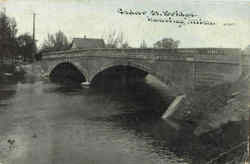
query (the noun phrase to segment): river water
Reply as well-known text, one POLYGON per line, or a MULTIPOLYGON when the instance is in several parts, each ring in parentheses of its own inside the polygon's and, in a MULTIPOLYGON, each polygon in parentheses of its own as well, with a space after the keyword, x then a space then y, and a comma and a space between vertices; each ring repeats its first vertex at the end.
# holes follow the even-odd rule
POLYGON ((177 164, 192 163, 192 156, 190 150, 196 150, 195 146, 194 137, 188 129, 175 123, 162 120, 160 116, 171 100, 166 96, 164 86, 154 80, 147 78, 147 80, 128 88, 117 88, 113 87, 97 88, 83 88, 79 86, 60 86, 47 81, 37 80, 25 80, 11 83, 11 81, 1 83, 0 92, 0 164, 6 164, 101 164, 177 164), (8 143, 8 139, 15 140, 13 144, 8 143))

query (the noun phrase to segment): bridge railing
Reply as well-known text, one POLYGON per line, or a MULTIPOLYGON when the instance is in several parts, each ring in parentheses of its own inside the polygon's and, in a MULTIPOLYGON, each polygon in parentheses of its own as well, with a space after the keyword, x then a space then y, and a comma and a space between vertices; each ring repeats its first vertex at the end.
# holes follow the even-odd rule
POLYGON ((85 54, 98 52, 100 51, 108 53, 123 53, 127 55, 143 54, 160 55, 209 55, 213 56, 220 55, 240 55, 241 53, 240 49, 234 48, 179 48, 175 49, 159 48, 110 48, 97 48, 93 49, 74 49, 63 51, 56 51, 46 52, 41 55, 46 56, 65 54, 73 54, 78 53, 85 54))

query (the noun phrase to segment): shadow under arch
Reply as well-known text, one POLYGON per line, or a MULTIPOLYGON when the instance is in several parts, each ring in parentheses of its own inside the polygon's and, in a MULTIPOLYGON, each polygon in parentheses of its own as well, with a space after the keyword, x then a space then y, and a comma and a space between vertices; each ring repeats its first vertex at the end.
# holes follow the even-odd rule
POLYGON ((161 75, 157 74, 158 73, 154 71, 150 68, 141 64, 132 62, 129 62, 125 63, 114 63, 102 66, 102 67, 95 72, 95 74, 94 74, 89 78, 90 82, 90 84, 93 84, 96 79, 99 75, 105 71, 110 70, 113 68, 118 67, 128 67, 136 69, 139 71, 146 73, 144 74, 149 74, 153 76, 162 82, 168 85, 168 84, 172 84, 171 83, 168 79, 162 77, 161 75))
POLYGON ((73 62, 64 61, 56 64, 52 67, 51 68, 48 73, 49 77, 52 82, 60 83, 71 82, 75 83, 79 83, 83 82, 88 81, 88 79, 87 72, 77 64, 76 64, 73 62))

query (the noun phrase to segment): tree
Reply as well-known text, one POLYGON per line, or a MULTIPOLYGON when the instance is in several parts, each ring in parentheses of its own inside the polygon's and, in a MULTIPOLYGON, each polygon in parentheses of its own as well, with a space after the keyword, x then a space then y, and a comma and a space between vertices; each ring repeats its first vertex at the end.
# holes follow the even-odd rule
POLYGON ((32 36, 30 34, 26 33, 24 34, 23 34, 19 36, 18 36, 17 40, 18 44, 19 54, 23 57, 24 61, 32 61, 33 59, 33 55, 36 53, 37 49, 35 42, 33 40, 32 36))
POLYGON ((145 40, 143 40, 140 45, 140 48, 147 48, 147 44, 146 44, 145 40))
POLYGON ((127 41, 126 40, 123 44, 122 42, 121 48, 130 48, 130 47, 127 41))
POLYGON ((153 45, 155 49, 156 48, 178 48, 180 41, 176 40, 176 41, 171 38, 163 38, 162 40, 158 41, 153 45))
POLYGON ((5 10, 4 11, 0 11, 0 44, 1 58, 3 62, 4 58, 12 59, 12 63, 14 60, 13 60, 17 54, 18 47, 17 42, 16 36, 17 32, 17 26, 16 22, 14 18, 11 18, 6 15, 5 10))
POLYGON ((70 45, 66 36, 62 31, 59 31, 53 35, 50 34, 49 33, 47 38, 42 45, 42 50, 64 50, 68 49, 70 45))
POLYGON ((128 42, 124 39, 124 35, 123 32, 118 32, 114 30, 112 31, 111 31, 107 34, 103 36, 103 37, 106 42, 106 47, 109 48, 129 48, 129 46, 128 42))

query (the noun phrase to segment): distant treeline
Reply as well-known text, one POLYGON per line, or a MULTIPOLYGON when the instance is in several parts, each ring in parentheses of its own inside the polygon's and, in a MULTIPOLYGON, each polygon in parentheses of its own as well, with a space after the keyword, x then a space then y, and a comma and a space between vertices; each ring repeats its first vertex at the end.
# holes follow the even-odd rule
POLYGON ((4 10, 0 11, 0 64, 15 64, 15 62, 20 60, 25 61, 32 61, 33 59, 33 55, 35 54, 36 50, 36 46, 35 42, 30 34, 26 33, 25 34, 17 35, 18 31, 17 24, 14 18, 8 17, 6 14, 5 8, 4 10))

